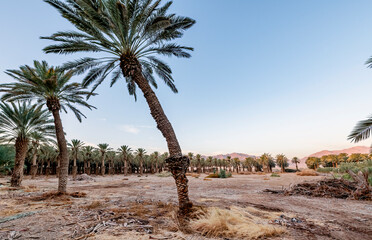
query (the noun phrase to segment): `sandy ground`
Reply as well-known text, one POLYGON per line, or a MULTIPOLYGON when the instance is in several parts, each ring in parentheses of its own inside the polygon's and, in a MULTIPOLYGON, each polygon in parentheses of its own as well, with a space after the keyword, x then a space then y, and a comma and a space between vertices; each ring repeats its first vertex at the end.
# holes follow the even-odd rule
MULTIPOLYGON (((31 181, 27 176, 24 181, 22 190, 10 191, 6 189, 8 178, 0 178, 0 199, 0 239, 185 239, 190 240, 205 239, 205 237, 195 234, 185 234, 178 231, 174 216, 174 204, 178 203, 173 177, 159 177, 152 175, 138 177, 134 175, 125 177, 116 175, 103 177, 99 176, 93 177, 95 181, 69 181, 69 192, 85 192, 86 196, 81 198, 51 199, 34 198, 45 192, 56 191, 57 179, 52 176, 47 179, 43 176, 31 181), (1 223, 1 219, 21 213, 31 213, 32 215, 1 223)), ((265 189, 281 189, 300 182, 318 180, 325 176, 298 176, 292 173, 286 173, 277 178, 269 175, 236 175, 228 179, 212 179, 206 182, 203 175, 198 178, 189 177, 190 195, 191 199, 195 204, 203 206, 215 206, 223 208, 234 206, 244 207, 251 206, 269 211, 281 212, 287 216, 293 216, 307 223, 306 227, 296 226, 287 227, 287 233, 274 239, 372 239, 372 202, 338 199, 275 195, 261 192, 265 189)))

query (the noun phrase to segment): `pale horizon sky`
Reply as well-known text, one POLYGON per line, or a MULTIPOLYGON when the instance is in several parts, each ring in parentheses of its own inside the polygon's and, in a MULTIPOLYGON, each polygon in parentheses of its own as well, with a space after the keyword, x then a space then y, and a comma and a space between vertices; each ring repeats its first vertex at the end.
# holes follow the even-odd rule
MULTIPOLYGON (((370 146, 371 139, 357 144, 348 142, 346 138, 357 122, 372 114, 371 107, 372 70, 363 64, 372 54, 372 1, 368 0, 321 0, 307 1, 285 0, 281 1, 271 0, 234 0, 230 1, 212 0, 176 0, 172 8, 172 12, 194 18, 197 22, 195 26, 185 33, 185 37, 177 42, 196 48, 191 59, 166 59, 174 71, 174 79, 180 93, 174 94, 159 80, 157 94, 169 119, 173 125, 184 153, 192 151, 206 155, 237 152, 258 155, 268 152, 273 155, 283 153, 290 157, 303 157, 322 150, 337 150, 357 146, 370 146)), ((117 83, 113 88, 109 88, 109 80, 98 88, 98 95, 89 101, 97 110, 82 110, 88 116, 80 124, 72 114, 62 114, 64 127, 68 140, 76 138, 89 144, 108 143, 115 148, 126 144, 134 148, 143 147, 149 152, 167 150, 165 140, 157 129, 142 94, 138 92, 138 102, 129 96, 124 83, 117 83)), ((62 30, 74 30, 73 26, 66 21, 51 7, 40 0, 3 0, 0 9, 0 84, 13 80, 3 72, 7 69, 15 69, 24 64, 31 65, 33 60, 46 60, 54 66, 77 58, 82 55, 66 55, 44 54, 41 49, 51 43, 38 38, 62 30)), ((82 75, 74 80, 80 82, 82 75)))

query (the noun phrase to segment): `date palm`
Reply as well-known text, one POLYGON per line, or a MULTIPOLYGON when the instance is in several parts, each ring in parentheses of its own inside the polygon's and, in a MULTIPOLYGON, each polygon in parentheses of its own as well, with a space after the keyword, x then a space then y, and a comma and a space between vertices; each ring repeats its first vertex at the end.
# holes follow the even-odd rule
POLYGON ((84 173, 89 174, 91 173, 91 162, 93 158, 95 148, 91 146, 84 146, 82 149, 83 154, 84 158, 84 173))
POLYGON ((107 152, 111 150, 111 148, 109 148, 109 144, 105 143, 101 143, 103 144, 98 144, 98 148, 101 155, 101 175, 105 175, 105 160, 107 152))
POLYGON ((46 137, 51 138, 55 137, 51 116, 47 109, 42 109, 42 107, 25 101, 26 102, 10 103, 0 102, 0 142, 9 142, 14 143, 15 149, 15 164, 11 179, 11 186, 16 187, 20 186, 23 178, 24 163, 28 149, 28 145, 32 137, 35 132, 42 134, 46 137))
POLYGON ((71 149, 72 154, 73 158, 73 166, 72 173, 74 181, 76 179, 77 171, 77 164, 78 154, 79 154, 81 150, 84 145, 84 142, 81 141, 76 139, 72 139, 71 141, 72 142, 68 144, 71 149))
POLYGON ((30 148, 31 146, 32 162, 30 173, 30 174, 33 180, 34 179, 37 173, 38 166, 37 164, 37 160, 39 153, 40 149, 40 145, 44 144, 55 143, 54 140, 55 139, 52 139, 43 133, 36 131, 34 132, 32 132, 30 136, 31 143, 30 148))
MULTIPOLYGON (((351 140, 353 142, 357 143, 370 137, 372 128, 372 116, 369 117, 369 118, 358 122, 357 124, 349 135, 347 140, 351 140)), ((371 59, 371 64, 372 62, 372 57, 371 59)))
POLYGON ((279 167, 281 167, 281 172, 284 173, 285 171, 285 167, 289 166, 288 165, 288 161, 287 157, 283 154, 280 154, 276 155, 276 162, 279 167))
POLYGON ((122 159, 124 163, 124 174, 125 176, 128 175, 128 170, 129 156, 132 151, 132 150, 129 146, 125 145, 121 146, 120 147, 118 150, 118 151, 122 157, 122 159))
POLYGON ((188 182, 186 173, 189 163, 188 157, 182 156, 182 151, 173 128, 152 88, 158 88, 154 76, 155 72, 174 93, 178 92, 173 80, 171 68, 158 56, 172 56, 189 59, 192 48, 179 45, 174 41, 183 36, 184 31, 196 23, 192 18, 178 16, 167 12, 172 2, 162 4, 160 0, 72 0, 65 1, 56 0, 43 0, 58 10, 62 16, 72 23, 79 31, 70 31, 58 32, 48 37, 42 37, 57 42, 57 44, 48 46, 43 50, 47 53, 65 54, 86 52, 101 53, 97 58, 87 57, 69 62, 64 65, 66 69, 74 68, 78 74, 90 70, 82 82, 85 87, 93 84, 92 93, 111 73, 111 87, 121 78, 125 79, 129 93, 136 98, 136 89, 140 88, 148 104, 152 116, 155 120, 159 129, 167 141, 170 157, 167 161, 176 183, 181 213, 187 213, 192 205, 188 196, 188 182))
POLYGON ((298 168, 298 163, 300 163, 300 159, 298 157, 294 157, 293 159, 292 157, 292 164, 293 162, 296 166, 296 171, 300 170, 298 168))
POLYGON ((2 97, 3 100, 13 101, 18 100, 35 100, 40 104, 45 104, 54 117, 54 122, 59 151, 60 151, 60 163, 59 176, 58 191, 62 193, 66 193, 67 189, 68 167, 69 163, 67 144, 60 115, 60 111, 67 112, 67 108, 73 112, 79 121, 86 116, 76 106, 82 106, 90 109, 95 108, 89 104, 83 99, 90 93, 83 88, 80 84, 71 82, 71 78, 73 75, 73 71, 63 71, 58 67, 49 66, 47 62, 34 61, 33 67, 27 65, 21 66, 19 70, 7 70, 6 73, 15 79, 16 83, 4 84, 0 85, 0 91, 5 93, 2 97))
POLYGON ((139 160, 139 174, 142 175, 143 173, 143 163, 146 152, 146 150, 142 148, 138 148, 136 151, 136 154, 139 160))

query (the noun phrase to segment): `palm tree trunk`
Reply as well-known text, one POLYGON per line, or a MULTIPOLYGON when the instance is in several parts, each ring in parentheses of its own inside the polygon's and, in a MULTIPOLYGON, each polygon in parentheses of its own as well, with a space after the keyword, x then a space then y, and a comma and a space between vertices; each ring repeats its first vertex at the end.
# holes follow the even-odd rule
POLYGON ((21 140, 17 138, 15 144, 15 149, 16 153, 15 158, 15 164, 12 175, 11 180, 11 186, 14 187, 19 187, 21 184, 23 177, 24 164, 24 160, 25 160, 28 148, 28 141, 26 140, 21 140))
MULTIPOLYGON (((188 180, 186 176, 186 171, 190 163, 188 157, 183 157, 182 154, 181 148, 178 142, 176 135, 172 126, 164 112, 162 107, 157 97, 151 88, 147 80, 143 76, 138 63, 133 79, 143 93, 146 100, 150 109, 151 114, 157 124, 157 127, 161 132, 165 139, 166 139, 170 156, 166 161, 176 183, 180 212, 179 210, 180 215, 187 215, 191 210, 192 204, 189 199, 188 192, 188 180)), ((125 77, 126 76, 123 65, 122 67, 122 68, 125 77)), ((125 63, 124 59, 122 62, 125 63)))
POLYGON ((59 175, 58 192, 62 193, 66 193, 67 192, 68 170, 69 161, 68 156, 68 152, 67 145, 63 129, 62 123, 58 109, 54 109, 52 112, 54 119, 56 134, 58 145, 60 152, 60 160, 59 175))
POLYGON ((78 157, 74 156, 73 165, 72 172, 73 178, 73 180, 76 180, 77 170, 77 158, 78 157))
POLYGON ((143 160, 141 156, 140 160, 139 173, 141 176, 143 173, 143 160))
POLYGON ((127 157, 125 157, 124 160, 124 175, 127 176, 128 174, 128 164, 127 157))
POLYGON ((106 156, 102 155, 101 160, 101 175, 104 176, 105 174, 105 164, 104 157, 106 156))
POLYGON ((36 175, 38 166, 37 165, 37 155, 36 150, 33 154, 32 159, 32 164, 30 172, 31 178, 34 179, 36 175))
POLYGON ((298 165, 296 161, 296 171, 298 171, 298 165))

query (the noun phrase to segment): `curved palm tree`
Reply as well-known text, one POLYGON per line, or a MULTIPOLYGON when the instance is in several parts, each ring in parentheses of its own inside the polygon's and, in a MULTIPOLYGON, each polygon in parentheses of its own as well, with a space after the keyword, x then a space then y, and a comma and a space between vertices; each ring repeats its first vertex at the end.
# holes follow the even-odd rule
POLYGON ((35 100, 40 104, 45 104, 53 115, 57 140, 60 153, 60 163, 58 191, 66 194, 67 188, 68 168, 69 162, 67 145, 60 115, 61 110, 67 112, 67 108, 72 111, 81 123, 81 118, 86 116, 75 106, 77 105, 86 107, 90 109, 94 108, 83 99, 90 94, 80 84, 70 82, 73 75, 73 71, 66 72, 57 67, 49 66, 47 62, 34 61, 34 67, 26 66, 21 66, 19 70, 7 70, 6 73, 18 81, 14 83, 0 85, 0 91, 5 93, 2 97, 3 100, 13 101, 18 100, 35 100))
POLYGON ((298 171, 299 170, 298 167, 298 163, 300 163, 300 159, 298 157, 294 157, 292 160, 292 164, 293 162, 296 166, 296 170, 298 171))
POLYGON ((146 152, 146 150, 142 148, 138 148, 136 151, 136 154, 139 160, 139 174, 142 175, 143 173, 143 163, 146 152))
POLYGON ((103 54, 98 58, 87 57, 64 64, 66 69, 74 68, 78 74, 89 71, 83 82, 84 87, 93 84, 92 92, 111 74, 111 86, 115 84, 120 78, 124 77, 130 94, 136 98, 136 89, 140 88, 149 106, 151 114, 155 120, 159 129, 167 141, 170 157, 167 161, 176 182, 181 212, 187 213, 192 205, 188 196, 188 187, 186 173, 189 163, 188 157, 182 157, 182 152, 173 128, 152 88, 157 88, 157 84, 153 75, 157 74, 174 93, 178 92, 173 80, 171 68, 157 56, 172 56, 189 59, 192 48, 176 44, 174 40, 182 37, 184 32, 196 22, 192 19, 168 13, 169 8, 173 2, 168 2, 162 5, 160 0, 78 0, 65 2, 60 0, 43 0, 58 10, 62 16, 72 23, 79 31, 72 31, 58 32, 49 37, 42 37, 58 43, 44 48, 45 53, 67 54, 79 52, 99 52, 103 54))
POLYGON ((76 139, 72 139, 71 141, 72 142, 68 144, 70 147, 72 152, 73 158, 73 167, 72 172, 74 181, 76 179, 77 171, 77 161, 78 155, 84 145, 84 142, 81 141, 76 139))
POLYGON ((129 146, 125 145, 121 146, 120 145, 120 149, 119 147, 118 150, 121 155, 123 159, 124 165, 124 175, 127 175, 128 173, 128 167, 129 155, 132 151, 132 150, 129 146))
POLYGON ((98 148, 100 152, 101 156, 101 175, 105 175, 105 163, 106 153, 110 150, 112 149, 110 147, 109 149, 109 144, 105 143, 101 144, 98 144, 98 148))
POLYGON ((46 137, 52 138, 55 137, 53 123, 49 112, 41 106, 27 102, 19 103, 9 103, 0 102, 0 140, 3 142, 12 142, 15 146, 15 164, 11 179, 11 186, 16 187, 20 186, 23 178, 24 161, 28 150, 28 145, 32 137, 35 132, 42 134, 46 137))

